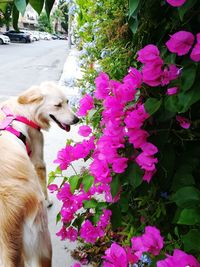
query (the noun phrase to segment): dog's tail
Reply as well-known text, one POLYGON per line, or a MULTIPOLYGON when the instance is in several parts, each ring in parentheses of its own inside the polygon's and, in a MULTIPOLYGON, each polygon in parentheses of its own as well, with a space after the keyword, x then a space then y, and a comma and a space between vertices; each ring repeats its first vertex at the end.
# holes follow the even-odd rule
POLYGON ((27 213, 34 209, 33 205, 34 206, 37 202, 36 198, 33 193, 27 193, 25 188, 25 184, 22 186, 10 184, 7 180, 0 184, 0 267, 8 267, 23 266, 23 250, 22 252, 23 244, 23 229, 24 219, 27 213))

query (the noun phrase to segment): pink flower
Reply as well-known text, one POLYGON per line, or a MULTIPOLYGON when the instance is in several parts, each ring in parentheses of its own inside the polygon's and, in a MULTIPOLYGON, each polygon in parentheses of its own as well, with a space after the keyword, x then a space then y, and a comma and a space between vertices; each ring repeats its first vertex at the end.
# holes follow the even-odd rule
POLYGON ((159 255, 160 251, 163 247, 163 239, 160 234, 160 231, 155 227, 151 226, 147 226, 146 228, 145 226, 145 232, 142 236, 138 237, 133 237, 131 240, 132 246, 133 251, 148 252, 154 255, 155 256, 159 255))
POLYGON ((159 58, 160 53, 157 47, 157 46, 150 44, 146 46, 145 47, 138 51, 138 56, 137 60, 141 62, 142 63, 149 63, 156 62, 154 61, 160 58, 160 56, 159 58))
POLYGON ((160 85, 161 83, 162 78, 163 74, 162 66, 163 62, 161 59, 157 59, 156 61, 150 64, 146 64, 143 68, 142 71, 142 75, 144 83, 145 83, 150 86, 154 86, 153 87, 160 85))
POLYGON ((194 47, 190 55, 190 57, 193 61, 198 62, 200 61, 200 33, 198 33, 197 36, 197 42, 194 47))
POLYGON ((142 252, 139 251, 135 252, 134 251, 132 248, 128 247, 124 248, 126 249, 127 257, 129 263, 133 264, 138 262, 142 255, 142 252))
POLYGON ((194 267, 200 267, 200 264, 195 257, 184 252, 178 249, 175 249, 173 255, 174 256, 167 255, 167 258, 164 260, 162 260, 157 262, 157 267, 172 267, 176 266, 181 267, 185 267, 189 266, 194 267))
POLYGON ((166 43, 166 45, 170 52, 175 53, 176 53, 180 56, 187 54, 191 48, 193 44, 194 40, 194 35, 190 32, 184 31, 180 31, 170 36, 170 38, 166 43))
POLYGON ((189 129, 190 127, 190 121, 186 118, 182 116, 176 116, 176 120, 179 122, 181 127, 185 129, 189 129))
POLYGON ((169 79, 170 81, 173 80, 177 79, 180 75, 181 73, 181 68, 180 70, 177 66, 176 68, 176 65, 172 64, 170 65, 169 66, 169 79))
POLYGON ((149 135, 145 130, 139 129, 129 129, 127 134, 129 138, 129 142, 133 144, 134 146, 134 148, 139 148, 143 145, 142 144, 146 143, 147 137, 149 137, 149 135))
POLYGON ((103 256, 104 261, 103 264, 104 267, 126 267, 128 266, 128 262, 126 253, 124 249, 122 247, 115 243, 113 243, 110 248, 105 251, 106 256, 103 256))
POLYGON ((92 225, 92 223, 88 220, 86 220, 82 225, 80 231, 80 237, 84 239, 86 242, 94 244, 96 242, 97 238, 101 237, 105 234, 104 233, 101 229, 100 227, 96 227, 92 225))
POLYGON ((60 150, 57 155, 57 159, 53 161, 55 162, 53 163, 58 163, 60 167, 61 170, 63 170, 67 169, 69 165, 74 159, 73 151, 73 147, 71 145, 67 145, 66 148, 60 150))
POLYGON ((89 136, 92 131, 92 130, 89 126, 85 125, 79 127, 79 132, 78 130, 79 135, 80 135, 84 137, 85 137, 89 136))
POLYGON ((127 167, 127 163, 128 159, 127 158, 123 158, 117 157, 119 158, 114 159, 112 164, 112 168, 115 173, 123 173, 127 167))
POLYGON ((94 175, 96 183, 97 182, 107 183, 111 182, 110 170, 108 165, 106 161, 100 160, 96 159, 91 163, 90 168, 91 174, 94 175))
POLYGON ((109 223, 110 225, 110 218, 112 214, 111 210, 109 210, 103 209, 103 213, 100 217, 100 219, 97 225, 99 226, 97 227, 100 227, 104 229, 106 228, 109 223))
POLYGON ((168 88, 167 91, 167 95, 172 95, 177 94, 178 90, 178 88, 176 87, 171 87, 173 88, 168 88))
POLYGON ((69 239, 71 241, 75 241, 77 239, 78 233, 76 229, 72 227, 69 227, 67 230, 65 226, 63 226, 60 231, 56 233, 56 235, 61 237, 61 240, 64 240, 69 239))
POLYGON ((74 263, 74 264, 70 266, 72 267, 80 267, 82 266, 78 263, 74 263))
POLYGON ((48 190, 51 192, 49 193, 53 193, 58 190, 58 186, 55 184, 51 184, 48 186, 48 190))
POLYGON ((78 116, 86 116, 88 111, 92 109, 93 107, 94 109, 94 101, 92 97, 93 96, 88 95, 90 94, 85 94, 83 98, 80 101, 80 105, 79 109, 77 113, 78 116))
POLYGON ((98 99, 104 99, 108 96, 110 91, 109 84, 109 76, 105 73, 101 72, 97 78, 95 80, 96 88, 95 93, 95 97, 98 99))
POLYGON ((166 0, 168 4, 169 3, 171 6, 175 7, 179 7, 183 5, 186 1, 187 0, 166 0))
POLYGON ((131 67, 129 69, 129 73, 128 75, 124 77, 123 82, 123 83, 127 84, 128 83, 131 85, 132 89, 140 88, 142 83, 142 77, 141 73, 135 68, 131 67))

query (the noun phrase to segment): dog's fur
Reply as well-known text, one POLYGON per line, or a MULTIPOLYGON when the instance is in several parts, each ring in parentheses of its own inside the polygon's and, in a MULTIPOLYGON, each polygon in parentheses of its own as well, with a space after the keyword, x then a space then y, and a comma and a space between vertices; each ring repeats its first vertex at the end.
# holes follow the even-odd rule
MULTIPOLYGON (((2 131, 0 137, 0 233, 0 267, 22 267, 26 266, 39 267, 50 267, 52 252, 50 236, 48 230, 45 198, 48 199, 46 188, 46 170, 43 158, 43 137, 41 132, 18 121, 14 121, 12 126, 23 133, 28 139, 32 152, 31 157, 28 156, 25 146, 16 136, 6 131, 2 131)), ((39 86, 35 86, 29 89, 20 95, 1 104, 0 106, 6 105, 14 114, 24 116, 38 124, 44 130, 49 130, 51 119, 50 114, 54 116, 59 122, 66 125, 70 125, 76 123, 78 119, 69 108, 65 96, 55 84, 51 83, 44 83, 39 86)), ((0 121, 6 116, 0 110, 0 121)))

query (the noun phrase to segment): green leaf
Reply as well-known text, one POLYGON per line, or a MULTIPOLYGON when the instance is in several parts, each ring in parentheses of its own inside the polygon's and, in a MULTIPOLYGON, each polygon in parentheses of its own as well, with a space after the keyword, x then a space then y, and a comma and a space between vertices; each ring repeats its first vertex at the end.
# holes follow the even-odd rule
POLYGON ((59 212, 56 217, 56 225, 60 220, 61 222, 61 214, 59 212))
POLYGON ((83 182, 83 187, 85 192, 88 192, 92 185, 93 185, 94 181, 94 177, 90 175, 84 175, 83 177, 82 184, 83 182))
POLYGON ((182 235, 182 238, 184 246, 184 251, 188 252, 192 251, 196 251, 200 252, 200 230, 194 229, 190 230, 186 235, 182 235))
POLYGON ((188 11, 194 6, 197 1, 198 0, 187 0, 185 4, 178 8, 178 10, 179 16, 181 21, 183 21, 184 16, 187 12, 188 11))
POLYGON ((26 8, 26 0, 14 0, 14 3, 18 11, 23 15, 24 15, 26 8))
POLYGON ((136 10, 140 2, 140 0, 129 0, 129 17, 131 17, 136 10))
POLYGON ((122 216, 120 206, 119 207, 118 203, 116 203, 112 205, 111 204, 110 208, 112 212, 111 221, 112 226, 114 230, 119 227, 121 226, 122 222, 122 216))
POLYGON ((177 223, 179 224, 188 225, 195 225, 200 223, 200 209, 198 208, 185 208, 187 209, 183 209, 180 213, 177 223))
POLYGON ((56 177, 54 172, 53 171, 49 173, 48 176, 48 185, 52 183, 54 182, 52 181, 54 181, 56 177))
POLYGON ((4 14, 6 12, 7 4, 8 3, 3 3, 5 2, 1 3, 0 1, 0 9, 4 14))
POLYGON ((181 78, 182 86, 181 84, 181 89, 182 91, 186 91, 190 89, 194 83, 196 75, 197 68, 197 64, 193 63, 188 66, 184 68, 183 67, 181 78))
POLYGON ((171 200, 177 204, 177 206, 182 207, 194 207, 199 204, 200 204, 200 191, 196 188, 192 186, 187 186, 179 189, 171 198, 171 200))
POLYGON ((51 11, 54 4, 55 0, 45 0, 45 8, 48 18, 50 15, 51 11))
POLYGON ((78 189, 79 181, 80 177, 77 175, 73 175, 75 176, 72 176, 69 178, 70 188, 71 193, 73 194, 76 189, 78 189))
POLYGON ((115 175, 112 179, 111 186, 111 193, 113 198, 116 196, 120 189, 121 184, 120 183, 120 179, 119 175, 115 175))
POLYGON ((55 173, 60 175, 61 173, 62 175, 62 172, 59 166, 58 166, 55 171, 55 173))
POLYGON ((145 108, 148 114, 151 115, 155 113, 160 107, 162 102, 161 99, 159 100, 155 98, 149 98, 145 103, 145 108))
POLYGON ((18 26, 19 12, 16 7, 17 6, 13 6, 12 15, 13 24, 13 28, 17 31, 19 30, 18 26))
POLYGON ((139 23, 137 16, 132 17, 134 16, 132 16, 128 21, 129 26, 133 34, 135 34, 137 31, 139 23))
POLYGON ((97 200, 93 199, 89 200, 87 200, 83 201, 83 206, 85 209, 96 208, 96 207, 98 204, 97 200))
POLYGON ((29 3, 38 14, 40 14, 43 8, 44 2, 44 0, 29 0, 29 3))

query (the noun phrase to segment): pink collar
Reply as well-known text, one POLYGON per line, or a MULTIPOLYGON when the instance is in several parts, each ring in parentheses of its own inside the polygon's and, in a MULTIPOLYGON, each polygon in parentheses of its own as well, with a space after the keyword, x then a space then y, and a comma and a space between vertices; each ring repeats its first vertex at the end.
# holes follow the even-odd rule
POLYGON ((31 152, 25 135, 12 127, 12 123, 14 120, 17 121, 21 122, 31 127, 40 131, 40 127, 34 122, 29 120, 26 118, 22 116, 16 116, 10 111, 8 107, 5 106, 0 109, 5 113, 6 117, 0 124, 0 130, 5 130, 11 133, 17 137, 23 142, 26 147, 27 152, 30 157, 31 152))

